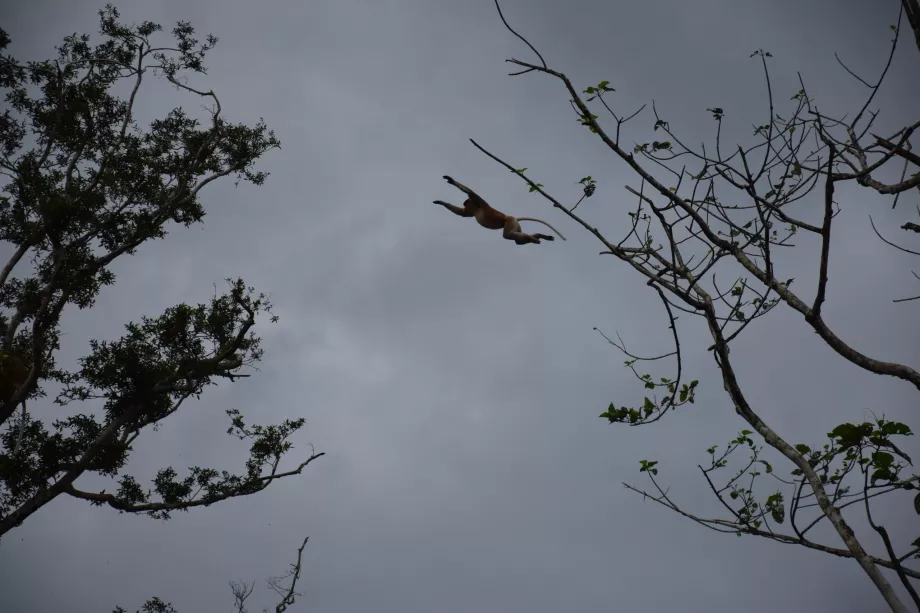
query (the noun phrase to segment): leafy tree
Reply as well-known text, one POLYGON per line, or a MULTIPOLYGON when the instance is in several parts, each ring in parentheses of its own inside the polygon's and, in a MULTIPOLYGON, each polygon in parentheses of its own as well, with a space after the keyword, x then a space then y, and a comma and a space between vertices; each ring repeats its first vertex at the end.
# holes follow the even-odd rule
MULTIPOLYGON (((907 473, 911 460, 900 448, 900 439, 913 433, 908 425, 879 418, 860 424, 843 423, 831 429, 826 443, 816 449, 783 439, 749 401, 730 355, 730 344, 756 320, 779 308, 790 308, 829 348, 857 368, 920 386, 920 372, 909 366, 877 359, 852 346, 824 319, 830 250, 840 186, 847 183, 891 197, 895 206, 900 195, 920 187, 920 156, 911 152, 910 139, 920 120, 882 137, 871 132, 878 112, 869 109, 885 78, 906 20, 920 50, 920 4, 915 0, 902 0, 888 61, 875 81, 860 80, 867 88, 867 98, 847 117, 831 117, 820 110, 804 81, 782 110, 770 90, 766 122, 754 130, 754 144, 727 148, 720 140, 724 108, 707 109, 715 128, 715 147, 697 150, 687 146, 653 106, 652 139, 630 149, 623 144, 622 129, 646 108, 630 114, 616 111, 611 100, 614 90, 608 80, 580 90, 565 74, 549 67, 537 49, 510 27, 495 0, 503 24, 528 45, 539 61, 506 60, 517 67, 513 75, 537 73, 555 78, 564 86, 579 123, 589 129, 641 181, 638 187, 625 187, 636 200, 621 238, 610 238, 576 211, 577 205, 594 194, 600 184, 594 177, 581 178, 581 197, 569 207, 521 170, 472 142, 600 241, 604 251, 640 274, 659 297, 675 344, 671 353, 647 359, 631 352, 620 340, 606 339, 621 351, 644 391, 640 402, 611 403, 600 417, 611 423, 637 427, 651 424, 694 400, 699 381, 686 381, 684 362, 690 348, 682 346, 677 312, 701 317, 711 337, 710 351, 721 373, 721 383, 745 428, 724 446, 706 449, 708 460, 700 467, 704 482, 726 510, 723 517, 703 517, 681 507, 659 483, 660 464, 642 459, 639 469, 651 482, 650 491, 627 487, 694 521, 720 532, 753 535, 854 559, 877 588, 893 612, 909 611, 891 583, 899 581, 915 607, 920 608, 916 585, 920 570, 908 563, 920 556, 920 540, 896 545, 871 510, 880 495, 899 496, 920 514, 919 476, 907 473), (792 236, 800 243, 813 239, 820 247, 816 292, 811 297, 792 287, 794 279, 780 278, 774 266, 777 250, 791 247, 792 236), (819 214, 800 218, 792 206, 809 195, 817 197, 819 214), (654 376, 642 367, 648 360, 673 359, 674 371, 654 376), (862 512, 873 532, 857 535, 847 517, 862 512), (815 525, 831 525, 837 542, 823 543, 813 533, 815 525), (780 456, 792 474, 780 477, 766 453, 780 456), (874 532, 880 555, 868 553, 866 544, 874 532), (716 282, 717 271, 733 280, 723 286, 716 282), (603 122, 596 112, 610 114, 603 122)), ((770 52, 757 50, 751 54, 770 85, 770 52)), ((910 234, 920 232, 919 224, 910 220, 901 227, 910 234)))
MULTIPOLYGON (((7 426, 0 435, 0 537, 63 494, 126 512, 168 520, 171 513, 261 491, 278 479, 298 474, 323 453, 315 453, 283 472, 280 460, 292 447, 291 436, 305 424, 302 418, 271 425, 248 425, 239 411, 229 409, 229 434, 250 442, 250 456, 241 473, 194 466, 183 474, 169 466, 160 470, 148 489, 124 470, 135 440, 175 413, 191 397, 199 398, 205 387, 247 375, 241 371, 261 359, 263 351, 253 328, 257 318, 272 314, 269 302, 241 280, 229 280, 227 292, 199 305, 181 304, 126 326, 126 333, 115 341, 93 341, 75 372, 59 367, 54 358, 60 347, 60 318, 65 307, 91 308, 103 287, 116 282, 110 265, 150 240, 166 238, 169 223, 187 226, 201 222, 205 213, 199 197, 206 186, 227 176, 261 186, 268 174, 254 169, 257 159, 281 144, 262 121, 252 127, 226 121, 216 94, 187 85, 189 75, 206 73, 202 60, 218 41, 212 35, 199 42, 190 23, 178 22, 171 45, 159 46, 151 40, 163 29, 151 21, 129 26, 119 23, 119 12, 110 4, 99 13, 102 42, 92 47, 88 35, 66 37, 53 60, 23 63, 0 53, 0 86, 6 89, 7 110, 0 118, 0 170, 6 178, 0 202, 0 239, 10 244, 12 254, 0 272, 0 423, 7 426), (204 123, 177 107, 142 130, 132 115, 146 77, 159 75, 182 92, 211 104, 204 123), (75 406, 49 423, 30 417, 26 404, 50 395, 61 408, 75 406), (111 492, 80 489, 79 479, 90 473, 117 481, 111 492), (128 98, 117 98, 112 89, 128 84, 128 98)), ((10 36, 0 29, 0 52, 10 44, 10 36)))

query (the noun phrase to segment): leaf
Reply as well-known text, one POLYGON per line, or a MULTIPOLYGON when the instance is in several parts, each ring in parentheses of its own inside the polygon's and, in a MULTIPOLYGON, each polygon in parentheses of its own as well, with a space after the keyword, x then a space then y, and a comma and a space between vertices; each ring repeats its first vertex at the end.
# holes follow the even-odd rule
POLYGON ((871 433, 872 429, 871 424, 863 424, 859 426, 848 423, 844 423, 834 428, 828 435, 831 438, 838 438, 841 445, 846 446, 858 445, 863 439, 871 433))
POLYGON ((890 481, 894 480, 894 475, 891 471, 886 468, 881 468, 876 470, 871 474, 870 479, 871 483, 874 485, 876 481, 882 480, 885 481, 890 481))
POLYGON ((890 453, 884 452, 876 452, 872 454, 872 460, 874 464, 877 468, 887 469, 892 465, 894 461, 894 457, 890 453))
POLYGON ((910 428, 905 424, 897 422, 885 422, 880 429, 883 435, 901 435, 908 436, 913 434, 910 428))
POLYGON ((914 507, 915 511, 919 516, 920 514, 920 493, 918 493, 914 500, 914 507))

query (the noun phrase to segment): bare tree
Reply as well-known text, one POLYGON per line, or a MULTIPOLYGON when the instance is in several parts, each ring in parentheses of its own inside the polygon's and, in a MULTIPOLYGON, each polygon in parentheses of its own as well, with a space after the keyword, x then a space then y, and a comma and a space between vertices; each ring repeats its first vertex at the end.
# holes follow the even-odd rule
MULTIPOLYGON (((265 581, 271 590, 281 597, 274 608, 275 613, 283 613, 303 594, 295 590, 301 576, 302 560, 303 552, 310 537, 305 537, 301 545, 298 549, 296 561, 290 565, 289 571, 283 575, 269 578, 265 581)), ((229 583, 234 600, 233 608, 236 613, 249 613, 245 603, 253 593, 255 586, 255 582, 250 583, 230 581, 229 583)), ((171 603, 166 602, 155 596, 144 603, 138 613, 178 613, 171 603)), ((125 609, 117 606, 113 613, 128 613, 125 609)), ((264 608, 262 613, 268 613, 270 609, 264 608)))
MULTIPOLYGON (((761 65, 768 92, 766 122, 754 129, 755 144, 726 149, 720 138, 724 109, 707 109, 716 125, 714 146, 694 149, 685 144, 652 104, 653 130, 663 136, 629 149, 623 144, 622 128, 646 109, 621 114, 611 106, 609 80, 579 91, 565 74, 550 68, 538 50, 508 24, 497 1, 499 16, 509 31, 526 43, 538 61, 506 60, 518 68, 511 75, 537 73, 556 78, 564 87, 579 121, 636 175, 638 185, 625 187, 635 201, 624 236, 611 239, 583 217, 575 208, 598 189, 596 178, 583 177, 581 197, 571 206, 564 204, 534 179, 473 141, 475 146, 515 175, 603 244, 602 255, 610 255, 632 268, 658 295, 674 341, 672 352, 648 358, 632 352, 620 338, 603 337, 627 356, 626 363, 649 395, 636 407, 610 405, 601 417, 612 423, 643 426, 694 400, 698 381, 685 381, 683 362, 685 353, 677 325, 679 313, 701 317, 713 341, 708 348, 721 372, 722 384, 736 412, 748 426, 719 453, 715 446, 708 449, 709 461, 699 469, 706 485, 726 509, 725 517, 703 518, 679 506, 659 483, 657 461, 642 460, 640 470, 651 480, 652 491, 623 485, 690 519, 719 532, 753 535, 855 559, 895 613, 909 611, 890 581, 900 581, 916 608, 920 605, 915 584, 920 572, 907 564, 920 555, 920 539, 898 549, 872 514, 871 504, 878 496, 917 491, 918 476, 906 474, 910 459, 898 448, 897 438, 912 434, 908 425, 877 418, 867 423, 838 425, 820 450, 787 441, 772 429, 744 393, 730 355, 731 343, 753 322, 778 307, 791 308, 835 353, 865 371, 903 380, 920 389, 920 372, 908 366, 868 355, 844 340, 844 333, 831 327, 824 318, 833 222, 838 209, 837 186, 848 182, 893 198, 920 186, 920 157, 911 152, 910 138, 920 124, 919 120, 883 137, 871 132, 879 111, 869 110, 896 53, 904 15, 919 40, 917 0, 902 0, 888 60, 876 81, 862 80, 841 61, 842 67, 867 87, 867 96, 850 119, 831 117, 820 110, 801 76, 788 113, 777 111, 769 70, 770 52, 758 49, 750 55, 761 65), (793 246, 792 237, 802 240, 813 237, 820 245, 817 291, 808 299, 791 288, 793 280, 780 278, 773 266, 777 251, 793 246), (877 535, 885 554, 871 555, 846 519, 848 513, 860 510, 877 535), (767 445, 793 465, 790 477, 780 477, 763 455, 767 445), (817 542, 809 532, 823 522, 830 523, 843 545, 817 542), (655 377, 639 368, 649 361, 673 359, 674 369, 667 377, 655 377), (795 210, 796 204, 812 193, 822 201, 817 220, 795 210), (882 169, 901 162, 899 181, 881 181, 882 169), (728 474, 729 459, 746 453, 738 470, 728 474), (759 486, 767 478, 774 480, 765 496, 759 486), (611 125, 593 112, 591 106, 609 115, 611 125)), ((909 221, 903 229, 918 232, 918 224, 909 221)), ((920 495, 913 500, 920 513, 920 495)))

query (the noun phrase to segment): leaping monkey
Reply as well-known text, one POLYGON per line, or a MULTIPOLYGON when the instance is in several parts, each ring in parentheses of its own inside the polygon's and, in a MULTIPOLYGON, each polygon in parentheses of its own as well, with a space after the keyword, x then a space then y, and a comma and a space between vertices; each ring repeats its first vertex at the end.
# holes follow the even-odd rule
POLYGON ((440 200, 433 201, 461 217, 474 217, 482 227, 493 230, 503 229, 503 239, 512 240, 518 245, 522 245, 531 243, 539 245, 541 240, 554 241, 554 236, 536 233, 532 234, 524 233, 521 228, 520 221, 532 221, 544 224, 555 232, 563 240, 567 239, 548 223, 537 218, 521 217, 517 218, 503 213, 492 207, 482 198, 472 190, 447 175, 442 177, 450 184, 464 192, 468 197, 462 208, 440 200))

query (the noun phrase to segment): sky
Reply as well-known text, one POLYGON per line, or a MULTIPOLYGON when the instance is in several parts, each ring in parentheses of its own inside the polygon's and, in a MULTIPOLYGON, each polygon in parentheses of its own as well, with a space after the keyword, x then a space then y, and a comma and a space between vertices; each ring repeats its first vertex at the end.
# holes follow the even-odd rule
MULTIPOLYGON (((205 225, 175 231, 116 264, 117 284, 103 291, 94 310, 65 314, 62 360, 76 360, 91 338, 116 339, 123 324, 180 302, 204 302, 223 278, 239 276, 270 295, 280 322, 258 326, 267 353, 256 376, 216 389, 137 441, 128 472, 147 480, 163 465, 242 469, 248 448, 225 434, 227 407, 263 424, 301 416, 307 419, 288 462, 325 451, 300 477, 283 480, 262 493, 158 521, 59 498, 5 538, 0 551, 0 610, 19 613, 133 610, 156 594, 184 613, 231 611, 230 580, 258 581, 249 610, 274 605, 263 578, 283 573, 307 534, 298 612, 586 611, 651 612, 882 610, 884 601, 854 561, 753 538, 718 535, 624 489, 623 480, 647 488, 638 460, 658 459, 661 480, 686 509, 704 514, 719 511, 695 467, 744 427, 722 389, 702 320, 683 320, 687 377, 701 380, 696 403, 644 429, 612 426, 597 417, 612 402, 634 406, 644 395, 616 351, 592 329, 621 334, 631 349, 648 354, 669 351, 670 332, 657 296, 625 264, 598 254, 600 244, 468 142, 471 138, 542 183, 561 200, 575 202, 583 175, 598 179, 597 194, 580 206, 586 219, 614 235, 632 204, 622 186, 639 183, 573 116, 562 83, 544 75, 507 76, 506 57, 533 60, 530 50, 503 28, 491 0, 131 1, 117 3, 124 21, 189 22, 221 39, 199 84, 217 91, 229 120, 255 123, 262 116, 283 142, 260 162, 272 174, 263 188, 223 181, 205 190, 205 225), (431 200, 463 201, 441 175, 451 174, 509 213, 546 218, 570 240, 520 248, 434 205, 431 200)), ((631 112, 650 100, 689 143, 712 138, 711 106, 726 109, 725 140, 746 142, 766 111, 762 76, 750 53, 759 47, 772 52, 773 87, 782 104, 798 89, 797 70, 826 113, 852 112, 865 92, 833 59, 835 50, 858 74, 873 75, 884 64, 898 3, 823 0, 603 2, 586 0, 504 0, 506 18, 580 88, 609 79, 618 110, 631 112)), ((836 423, 865 420, 872 411, 919 426, 915 388, 863 372, 826 348, 798 315, 782 307, 749 328, 731 351, 743 388, 759 414, 787 440, 819 445, 836 423)), ((897 210, 864 191, 843 194, 832 255, 826 319, 852 346, 881 359, 920 364, 916 303, 891 303, 916 289, 917 260, 883 245, 870 233, 868 213, 888 237, 915 214, 916 193, 905 194, 897 210)), ((10 50, 20 60, 47 58, 69 32, 95 32, 101 2, 34 0, 4 6, 3 28, 14 38, 10 50)), ((906 121, 917 98, 917 51, 906 38, 879 98, 881 133, 906 121)), ((151 80, 138 109, 140 119, 161 116, 178 103, 195 110, 199 102, 151 80)), ((879 511, 901 544, 917 538, 920 524, 906 496, 879 511)), ((808 240, 782 264, 805 290, 815 284, 817 244, 808 240)), ((652 140, 649 110, 627 128, 628 141, 652 140)), ((854 519, 865 546, 879 555, 881 544, 854 519)), ((60 408, 29 406, 49 418, 60 408)), ((917 438, 902 447, 917 456, 917 438)))

